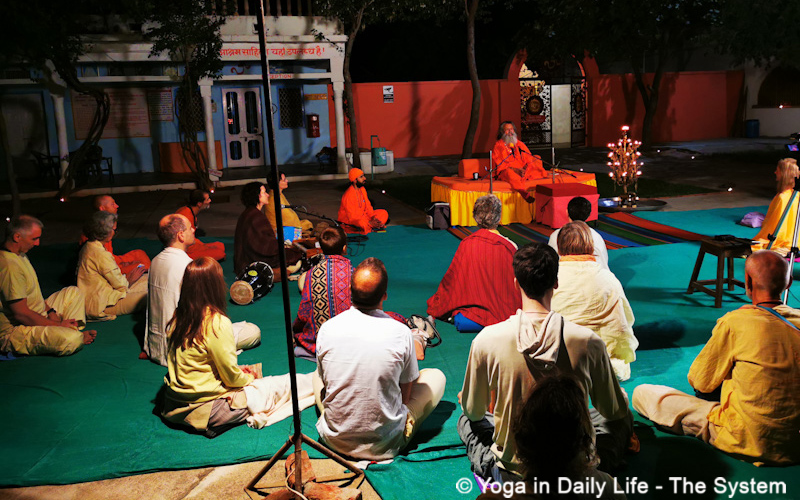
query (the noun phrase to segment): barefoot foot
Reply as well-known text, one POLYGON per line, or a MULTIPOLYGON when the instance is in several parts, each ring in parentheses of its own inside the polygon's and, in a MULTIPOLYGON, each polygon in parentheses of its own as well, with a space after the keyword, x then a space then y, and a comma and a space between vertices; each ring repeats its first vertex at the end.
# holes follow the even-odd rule
POLYGON ((83 332, 84 341, 84 345, 92 343, 95 340, 97 333, 95 330, 87 330, 83 332))

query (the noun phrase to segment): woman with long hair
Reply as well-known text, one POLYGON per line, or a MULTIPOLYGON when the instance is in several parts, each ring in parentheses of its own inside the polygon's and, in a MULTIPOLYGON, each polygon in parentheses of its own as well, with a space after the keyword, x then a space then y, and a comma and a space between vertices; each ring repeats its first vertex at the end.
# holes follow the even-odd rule
POLYGON ((181 294, 174 316, 166 328, 169 337, 167 359, 168 373, 165 379, 165 398, 162 416, 170 422, 189 426, 209 437, 214 437, 237 425, 243 424, 250 414, 247 408, 247 399, 242 389, 253 381, 256 374, 249 369, 241 369, 237 363, 236 346, 230 319, 226 316, 227 290, 221 266, 212 257, 201 257, 187 265, 181 287, 181 294))
POLYGON ((788 254, 791 244, 796 221, 799 196, 794 200, 787 216, 779 229, 778 224, 790 201, 796 180, 800 175, 796 159, 791 158, 784 158, 778 162, 775 172, 776 179, 777 195, 772 199, 760 230, 753 240, 757 242, 752 245, 752 251, 766 249, 770 240, 768 236, 772 234, 776 237, 770 249, 784 255, 788 254))

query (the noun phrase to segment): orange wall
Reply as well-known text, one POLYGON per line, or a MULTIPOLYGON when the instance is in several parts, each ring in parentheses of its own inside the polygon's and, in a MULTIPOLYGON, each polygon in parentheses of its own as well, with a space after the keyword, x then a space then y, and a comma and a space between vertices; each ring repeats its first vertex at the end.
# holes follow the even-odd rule
MULTIPOLYGON (((470 81, 433 81, 429 82, 398 82, 362 83, 353 85, 356 117, 358 123, 360 148, 370 148, 370 135, 379 135, 381 146, 393 151, 395 158, 452 155, 460 155, 469 121, 472 97, 472 90, 470 81), (394 103, 384 103, 382 89, 384 85, 394 85, 394 103)), ((479 123, 473 148, 474 153, 488 153, 494 143, 499 125, 503 120, 512 120, 519 126, 520 113, 518 73, 525 56, 516 56, 509 64, 509 79, 481 81, 481 109, 479 123)), ((329 85, 330 132, 332 147, 336 144, 332 86, 329 85)), ((346 144, 350 144, 349 129, 345 126, 346 144)))
MULTIPOLYGON (((379 135, 381 146, 393 151, 395 158, 452 155, 460 155, 469 119, 472 94, 470 81, 436 81, 432 82, 392 82, 355 84, 354 89, 361 148, 370 148, 370 135, 379 135), (383 104, 383 85, 394 85, 394 103, 383 104)), ((654 122, 653 137, 654 142, 684 141, 728 137, 733 129, 744 77, 741 71, 668 73, 664 75, 658 109, 654 122)), ((619 138, 621 125, 630 125, 632 137, 640 140, 644 108, 632 74, 614 75, 601 75, 593 60, 585 59, 583 63, 586 73, 588 90, 587 123, 587 146, 603 147, 619 138)), ((513 120, 519 127, 520 113, 518 72, 525 55, 515 58, 509 66, 509 79, 481 81, 482 102, 480 118, 473 153, 486 153, 493 145, 498 125, 505 120, 513 120)), ((332 88, 329 84, 330 133, 332 145, 336 144, 332 88)), ((349 130, 345 127, 346 143, 349 147, 349 130)))
MULTIPOLYGON (((653 125, 653 142, 661 142, 696 140, 729 137, 735 120, 736 107, 743 82, 743 73, 739 71, 715 71, 711 72, 686 72, 665 74, 662 81, 658 106, 653 125)), ((590 75, 588 77, 588 145, 600 147, 619 138, 621 125, 630 125, 632 138, 640 139, 644 114, 643 104, 633 74, 613 75, 590 75)), ((652 74, 648 74, 645 81, 652 81, 652 74)))
MULTIPOLYGON (((472 96, 470 81, 436 81, 432 82, 390 82, 354 84, 354 98, 359 134, 360 147, 369 148, 371 135, 379 135, 381 146, 393 151, 396 158, 461 154, 465 134, 468 127, 472 96), (394 103, 383 103, 383 85, 394 85, 394 103)), ((503 92, 506 82, 502 80, 483 80, 481 84, 481 110, 474 148, 474 152, 488 152, 495 140, 496 130, 502 120, 509 119, 519 121, 520 112, 518 92, 503 92)), ((331 140, 335 144, 335 121, 331 120, 331 140)), ((349 133, 346 128, 346 142, 349 148, 349 133)), ((518 83, 514 82, 513 88, 518 89, 518 83)))

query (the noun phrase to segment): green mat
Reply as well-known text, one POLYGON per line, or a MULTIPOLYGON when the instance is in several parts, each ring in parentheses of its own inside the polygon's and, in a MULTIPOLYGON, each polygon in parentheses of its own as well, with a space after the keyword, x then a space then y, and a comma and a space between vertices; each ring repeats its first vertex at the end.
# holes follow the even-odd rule
MULTIPOLYGON (((6 399, 0 411, 6 430, 0 460, 0 485, 60 484, 101 479, 154 471, 236 463, 268 458, 291 434, 291 419, 259 431, 240 426, 213 440, 166 427, 153 412, 152 401, 162 383, 165 369, 137 358, 143 320, 124 316, 114 322, 97 324, 98 341, 68 358, 34 357, 0 363, 0 387, 6 399)), ((745 302, 742 290, 725 295, 722 309, 712 308, 713 298, 704 294, 683 295, 699 248, 696 243, 677 244, 610 251, 610 266, 625 287, 636 317, 635 331, 643 346, 632 366, 633 378, 622 385, 630 393, 640 383, 663 383, 688 391, 685 372, 709 335, 717 318, 745 302)), ((369 466, 367 477, 384 499, 421 498, 461 499, 477 497, 477 489, 455 427, 460 411, 457 404, 472 335, 457 333, 452 325, 438 323, 444 344, 430 351, 421 366, 439 367, 449 379, 443 401, 425 424, 407 452, 390 464, 369 466), (472 482, 470 495, 462 495, 455 486, 462 477, 472 482)), ((666 435, 643 422, 636 430, 642 442, 642 452, 629 457, 629 464, 619 481, 635 476, 653 486, 660 483, 665 489, 628 498, 673 498, 669 476, 708 482, 710 492, 698 497, 729 497, 713 492, 713 479, 720 476, 732 481, 785 481, 789 494, 762 498, 796 498, 800 496, 800 468, 759 468, 730 458, 694 439, 666 435)), ((369 242, 352 247, 354 264, 372 255, 385 261, 390 277, 386 308, 404 314, 424 312, 426 299, 434 292, 459 243, 444 231, 432 231, 422 227, 390 227, 386 233, 370 235, 369 242)), ((242 363, 263 362, 265 375, 287 372, 281 299, 278 288, 253 306, 228 308, 231 319, 253 321, 262 328, 262 345, 239 356, 242 363)), ((730 221, 735 212, 687 213, 681 218, 654 221, 705 234, 734 233, 738 229, 730 221), (719 230, 693 228, 681 222, 698 219, 719 225, 719 230)), ((39 247, 30 254, 45 290, 55 290, 71 245, 39 247)), ((159 249, 155 240, 115 241, 116 249, 143 248, 153 256, 159 249)), ((314 408, 303 411, 303 432, 316 439, 314 408)), ((298 361, 298 371, 311 372, 314 363, 298 361)), ((708 260, 701 274, 711 276, 715 265, 708 260)), ((228 279, 232 279, 231 261, 222 263, 228 279)), ((292 289, 292 310, 296 310, 300 295, 292 289)), ((736 274, 743 275, 743 262, 736 262, 736 274)))

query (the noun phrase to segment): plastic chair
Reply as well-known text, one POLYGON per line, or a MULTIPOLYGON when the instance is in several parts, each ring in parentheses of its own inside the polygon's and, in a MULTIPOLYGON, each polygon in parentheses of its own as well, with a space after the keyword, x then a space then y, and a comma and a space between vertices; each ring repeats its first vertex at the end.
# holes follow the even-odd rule
POLYGON ((51 175, 57 180, 60 176, 60 167, 58 157, 45 154, 35 151, 31 151, 37 165, 37 175, 42 178, 46 177, 47 175, 51 175))
POLYGON ((103 172, 108 172, 111 182, 114 183, 113 165, 113 161, 111 157, 104 157, 102 149, 99 145, 94 145, 89 148, 87 152, 85 161, 88 166, 89 172, 90 174, 94 174, 101 178, 103 172), (105 162, 105 168, 103 168, 103 162, 105 162))

